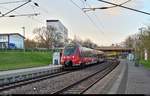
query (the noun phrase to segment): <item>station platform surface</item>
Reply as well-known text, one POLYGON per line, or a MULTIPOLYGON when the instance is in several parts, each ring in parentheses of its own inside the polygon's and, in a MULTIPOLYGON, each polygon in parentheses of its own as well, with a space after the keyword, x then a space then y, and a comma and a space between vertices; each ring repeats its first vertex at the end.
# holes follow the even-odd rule
POLYGON ((150 71, 149 69, 145 69, 142 65, 140 65, 137 67, 133 61, 124 60, 122 59, 119 65, 109 74, 104 78, 101 80, 91 88, 84 93, 87 94, 150 94, 150 71))
POLYGON ((127 87, 125 93, 128 94, 150 94, 150 71, 149 69, 145 69, 143 66, 135 67, 134 63, 133 62, 129 62, 128 65, 128 76, 127 87))
POLYGON ((50 64, 47 66, 36 67, 30 68, 20 69, 12 70, 4 71, 0 71, 0 76, 3 75, 11 74, 16 73, 22 72, 26 72, 35 70, 44 69, 57 67, 61 67, 61 65, 56 65, 50 64))

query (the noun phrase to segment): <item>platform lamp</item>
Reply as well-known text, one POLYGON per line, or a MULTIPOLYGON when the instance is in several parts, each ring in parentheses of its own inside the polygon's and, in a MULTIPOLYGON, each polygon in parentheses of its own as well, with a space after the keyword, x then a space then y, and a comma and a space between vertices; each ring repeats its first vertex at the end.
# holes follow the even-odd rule
POLYGON ((22 27, 23 31, 24 41, 24 53, 25 51, 25 27, 24 26, 22 27))

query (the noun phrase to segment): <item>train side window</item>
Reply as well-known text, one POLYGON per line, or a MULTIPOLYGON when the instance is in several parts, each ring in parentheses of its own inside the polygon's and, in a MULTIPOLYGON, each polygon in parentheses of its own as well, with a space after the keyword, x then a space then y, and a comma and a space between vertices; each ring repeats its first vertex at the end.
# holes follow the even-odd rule
POLYGON ((83 57, 83 52, 81 51, 80 53, 80 57, 83 57))

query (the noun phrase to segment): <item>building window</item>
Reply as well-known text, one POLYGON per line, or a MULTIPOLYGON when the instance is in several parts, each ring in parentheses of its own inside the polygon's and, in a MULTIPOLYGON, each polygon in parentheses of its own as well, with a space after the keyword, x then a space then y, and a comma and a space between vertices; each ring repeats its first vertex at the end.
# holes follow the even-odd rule
POLYGON ((8 42, 8 36, 0 36, 0 42, 8 42))

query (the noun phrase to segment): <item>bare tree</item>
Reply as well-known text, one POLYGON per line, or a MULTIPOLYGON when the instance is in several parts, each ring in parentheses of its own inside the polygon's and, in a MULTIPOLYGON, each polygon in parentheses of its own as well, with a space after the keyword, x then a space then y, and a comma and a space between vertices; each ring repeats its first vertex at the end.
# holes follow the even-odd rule
POLYGON ((36 46, 38 43, 33 40, 27 39, 26 38, 25 43, 26 48, 36 48, 36 46))
MULTIPOLYGON (((142 27, 140 32, 139 35, 140 39, 141 43, 140 41, 141 45, 140 43, 141 46, 140 47, 141 54, 144 55, 145 48, 147 51, 149 55, 150 53, 150 26, 147 26, 147 29, 146 27, 142 27)), ((149 60, 150 58, 150 56, 148 55, 149 60)))
POLYGON ((98 47, 98 45, 92 42, 89 38, 85 40, 80 39, 80 37, 75 35, 74 34, 74 38, 73 39, 69 39, 70 42, 68 43, 73 43, 77 44, 75 43, 82 45, 83 47, 94 48, 98 47))
MULTIPOLYGON (((150 53, 150 26, 145 27, 139 28, 140 32, 139 30, 138 34, 134 34, 134 35, 128 37, 125 41, 126 48, 127 47, 129 47, 134 48, 137 55, 138 57, 139 55, 140 59, 144 59, 144 52, 146 48, 147 51, 149 55, 150 53)), ((149 60, 150 58, 150 56, 148 55, 149 60)))
POLYGON ((133 48, 134 38, 133 40, 132 36, 129 36, 125 41, 125 43, 126 47, 131 48, 133 48))
POLYGON ((84 39, 83 46, 86 47, 92 48, 92 43, 90 39, 86 39, 85 41, 84 39))
POLYGON ((48 48, 52 48, 53 45, 56 41, 56 31, 57 31, 55 27, 51 26, 47 27, 38 28, 34 29, 33 33, 35 34, 35 38, 41 45, 42 43, 42 47, 48 48))

